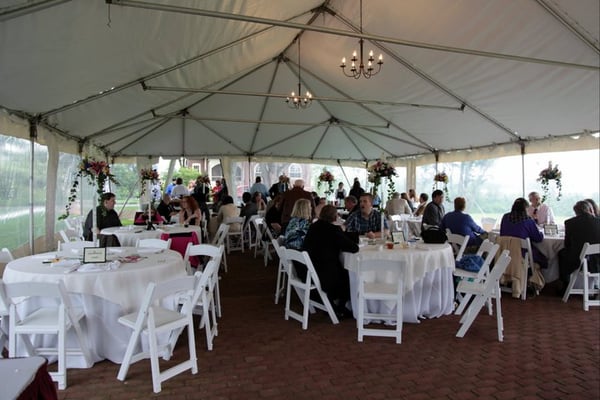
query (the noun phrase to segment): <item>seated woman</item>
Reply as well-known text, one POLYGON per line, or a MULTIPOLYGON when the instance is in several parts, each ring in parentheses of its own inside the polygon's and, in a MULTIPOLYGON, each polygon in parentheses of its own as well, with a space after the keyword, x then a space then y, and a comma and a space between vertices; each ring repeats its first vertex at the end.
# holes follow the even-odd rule
POLYGON ((273 237, 278 237, 281 233, 281 215, 282 211, 281 208, 282 198, 283 198, 281 194, 277 194, 268 206, 265 216, 265 221, 267 226, 271 231, 273 237))
MULTIPOLYGON (((511 212, 504 214, 501 221, 500 230, 500 236, 508 236, 517 237, 523 239, 529 238, 531 242, 541 242, 543 239, 543 234, 538 228, 535 222, 527 213, 528 202, 523 198, 517 198, 512 205, 511 212)), ((546 258, 536 247, 532 246, 533 256, 533 260, 540 265, 541 268, 547 268, 548 262, 546 258)))
POLYGON ((194 225, 199 226, 202 219, 202 215, 199 207, 196 201, 193 197, 188 195, 182 198, 180 204, 181 209, 179 215, 179 223, 186 225, 194 225))
POLYGON ((359 249, 357 244, 352 241, 342 230, 340 226, 333 224, 337 219, 337 209, 332 205, 325 205, 320 212, 318 220, 310 226, 304 240, 304 248, 309 254, 321 284, 337 314, 342 317, 348 316, 351 312, 346 309, 345 305, 350 298, 350 292, 348 271, 342 265, 340 256, 342 252, 356 253, 359 249))
MULTIPOLYGON (((228 195, 222 197, 222 201, 218 211, 217 218, 217 222, 219 225, 229 218, 232 217, 238 217, 240 212, 238 208, 235 206, 234 201, 232 197, 228 195)), ((240 223, 230 224, 229 230, 232 232, 238 232, 242 229, 240 223)))
POLYGON ((252 195, 253 197, 252 201, 256 204, 257 211, 258 213, 262 212, 266 212, 267 206, 263 198, 261 193, 257 191, 252 195))
POLYGON ((284 236, 284 246, 289 249, 302 250, 305 237, 310 225, 312 212, 310 200, 304 199, 298 199, 295 203, 292 209, 291 218, 286 228, 284 236))

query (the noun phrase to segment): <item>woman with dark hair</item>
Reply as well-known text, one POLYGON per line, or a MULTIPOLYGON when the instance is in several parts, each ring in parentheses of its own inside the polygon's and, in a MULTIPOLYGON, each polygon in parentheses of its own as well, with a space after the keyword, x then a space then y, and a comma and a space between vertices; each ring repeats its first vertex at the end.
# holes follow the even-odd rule
POLYGON ((188 195, 182 198, 180 204, 181 209, 179 215, 179 223, 186 225, 194 225, 199 226, 202 219, 202 215, 199 207, 197 202, 193 197, 188 195))
POLYGON ((345 235, 340 226, 334 224, 338 217, 337 210, 333 205, 325 205, 322 209, 318 220, 311 225, 305 238, 303 247, 309 254, 320 281, 322 289, 326 292, 328 297, 339 317, 351 316, 351 312, 346 309, 345 305, 350 298, 350 293, 348 272, 343 266, 340 258, 341 252, 348 252, 355 253, 359 251, 358 245, 345 235))
MULTIPOLYGON (((529 238, 531 242, 541 242, 543 239, 543 234, 538 228, 535 222, 527 213, 527 209, 529 205, 526 199, 522 198, 517 198, 512 205, 511 212, 504 214, 501 221, 500 230, 500 236, 508 236, 517 237, 523 239, 529 238)), ((541 268, 547 268, 548 261, 544 255, 540 253, 538 249, 532 246, 533 256, 534 262, 538 263, 541 268)))
POLYGON ((281 232, 282 227, 281 224, 281 212, 282 214, 281 206, 283 198, 281 194, 277 194, 269 204, 265 216, 265 220, 267 227, 271 230, 273 237, 277 237, 281 232))
POLYGON ((355 178, 354 181, 353 185, 348 194, 353 196, 357 199, 359 199, 361 195, 365 192, 363 188, 362 188, 358 179, 359 178, 355 178))

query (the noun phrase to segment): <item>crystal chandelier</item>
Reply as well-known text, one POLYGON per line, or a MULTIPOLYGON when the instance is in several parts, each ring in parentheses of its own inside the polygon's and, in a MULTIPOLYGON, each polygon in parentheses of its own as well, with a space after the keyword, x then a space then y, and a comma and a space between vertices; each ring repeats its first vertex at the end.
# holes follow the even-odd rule
POLYGON ((293 90, 291 93, 285 100, 289 107, 295 109, 305 109, 309 107, 312 103, 312 94, 307 90, 304 96, 302 96, 301 77, 300 44, 300 38, 298 35, 297 39, 298 45, 298 90, 297 94, 293 90))
MULTIPOLYGON (((355 50, 352 55, 349 73, 346 70, 346 58, 342 57, 341 67, 343 72, 347 77, 351 77, 355 79, 359 79, 362 76, 368 79, 380 72, 383 61, 382 53, 380 54, 376 63, 375 63, 374 54, 372 50, 369 52, 369 56, 366 60, 366 66, 364 60, 364 54, 363 49, 364 41, 361 37, 359 41, 359 54, 355 50), (374 63, 378 66, 377 70, 375 70, 374 63), (358 54, 360 58, 357 59, 358 54)), ((360 33, 363 34, 362 9, 362 0, 360 0, 360 33)))

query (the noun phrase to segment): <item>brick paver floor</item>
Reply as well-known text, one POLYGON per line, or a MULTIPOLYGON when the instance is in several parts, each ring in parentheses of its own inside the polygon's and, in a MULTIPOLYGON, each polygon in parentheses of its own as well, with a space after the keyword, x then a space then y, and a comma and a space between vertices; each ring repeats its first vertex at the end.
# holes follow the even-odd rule
MULTIPOLYGON (((186 372, 165 382, 161 394, 153 395, 149 361, 145 360, 133 365, 125 383, 115 379, 120 366, 108 361, 97 363, 90 369, 69 369, 68 388, 58 394, 60 399, 145 399, 157 397, 167 399, 366 399, 448 400, 491 399, 557 399, 590 400, 600 398, 600 311, 596 307, 587 312, 582 311, 581 297, 575 295, 566 305, 548 288, 539 296, 522 301, 505 294, 503 300, 505 335, 503 344, 497 341, 495 319, 482 313, 463 339, 455 338, 459 317, 451 315, 404 326, 402 345, 395 344, 394 339, 366 337, 363 343, 357 343, 355 320, 344 320, 335 327, 322 312, 311 316, 307 332, 295 320, 285 321, 283 300, 278 306, 273 303, 276 270, 273 262, 265 269, 261 258, 254 260, 248 251, 244 255, 232 253, 228 258, 229 272, 223 275, 221 286, 223 313, 212 353, 206 350, 204 332, 197 331, 199 374, 186 372)), ((172 360, 180 360, 187 355, 186 341, 181 337, 172 360)), ((170 363, 162 361, 162 368, 170 363)))

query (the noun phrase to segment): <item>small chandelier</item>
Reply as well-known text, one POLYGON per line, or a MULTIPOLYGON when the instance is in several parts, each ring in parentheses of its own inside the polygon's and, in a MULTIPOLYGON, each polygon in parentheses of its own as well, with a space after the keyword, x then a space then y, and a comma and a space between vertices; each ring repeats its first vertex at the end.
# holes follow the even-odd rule
MULTIPOLYGON (((366 60, 366 67, 364 62, 363 51, 364 40, 361 38, 359 41, 359 52, 360 58, 357 58, 357 54, 356 49, 352 55, 349 74, 346 70, 346 58, 343 57, 340 66, 345 76, 355 78, 353 79, 358 79, 362 76, 368 79, 380 72, 383 61, 382 53, 380 54, 376 63, 375 63, 374 54, 372 50, 369 52, 369 56, 366 60), (374 63, 379 67, 375 71, 374 63)), ((362 0, 360 0, 360 33, 363 34, 362 9, 362 0)))
POLYGON ((301 77, 300 47, 300 38, 298 35, 297 39, 298 43, 298 90, 297 94, 293 90, 291 93, 285 100, 289 107, 295 109, 305 109, 309 107, 312 103, 312 94, 307 90, 304 96, 302 96, 301 77))

